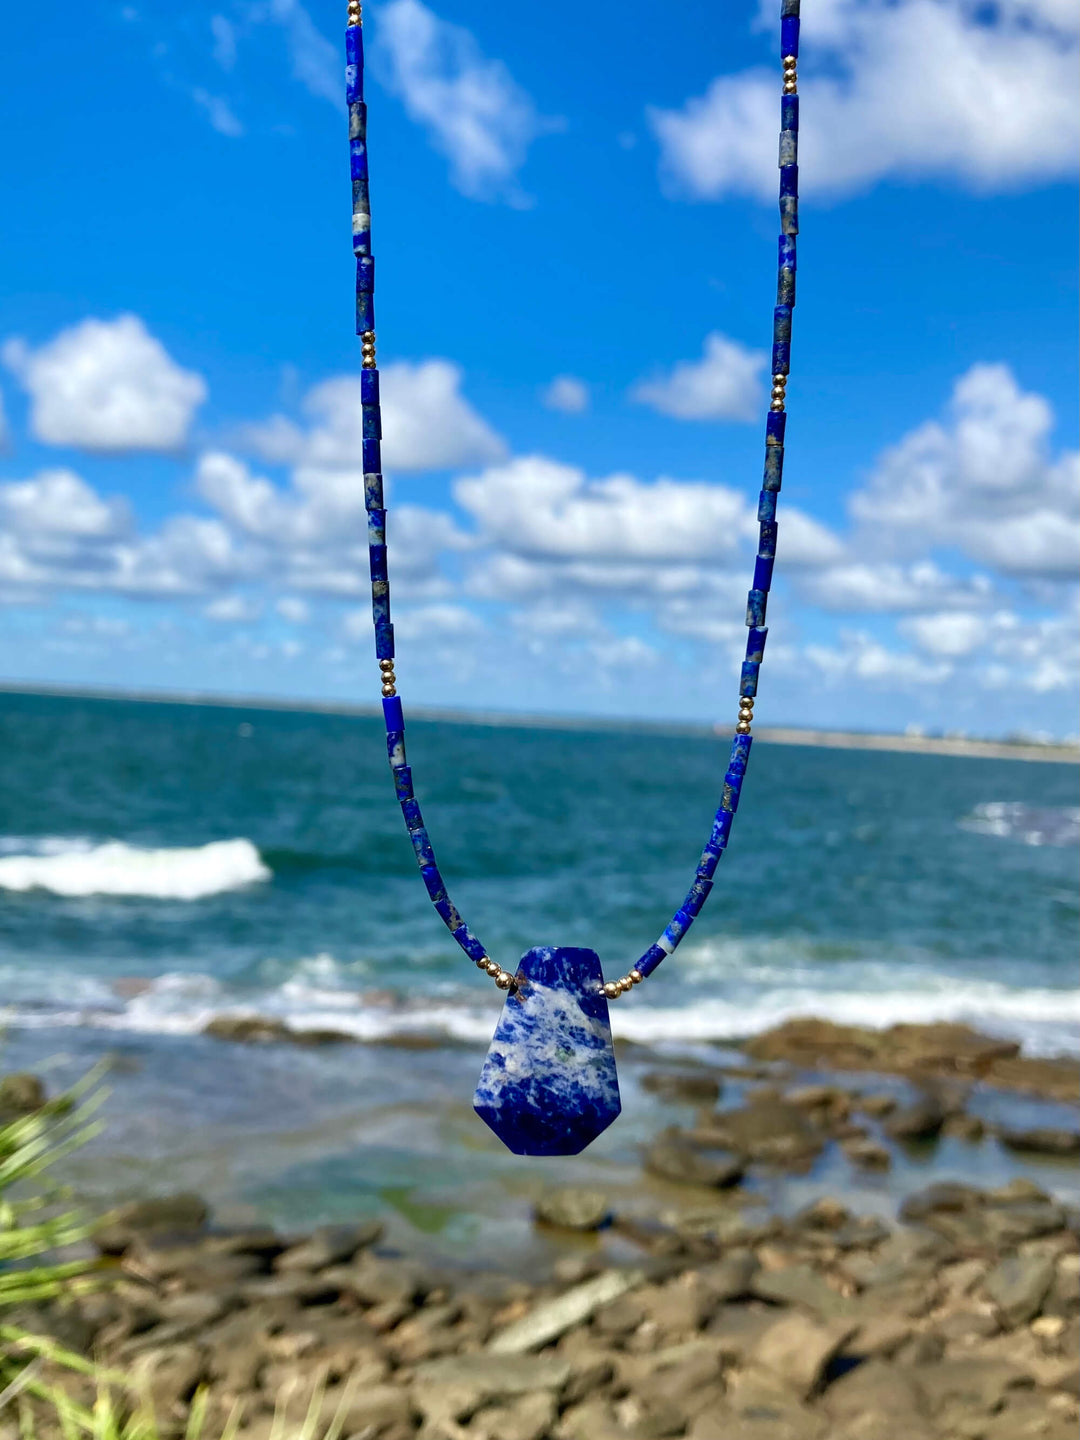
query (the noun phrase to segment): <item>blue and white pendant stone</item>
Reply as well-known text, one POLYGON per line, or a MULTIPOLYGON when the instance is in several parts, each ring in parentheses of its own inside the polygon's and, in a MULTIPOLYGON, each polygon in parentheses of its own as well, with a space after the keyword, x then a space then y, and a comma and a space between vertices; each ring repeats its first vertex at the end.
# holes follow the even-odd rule
POLYGON ((473 1098, 475 1111, 513 1153, 530 1156, 575 1155, 582 1151, 619 1116, 621 1104, 602 970, 596 952, 577 948, 537 947, 525 953, 515 976, 515 989, 508 995, 473 1098))

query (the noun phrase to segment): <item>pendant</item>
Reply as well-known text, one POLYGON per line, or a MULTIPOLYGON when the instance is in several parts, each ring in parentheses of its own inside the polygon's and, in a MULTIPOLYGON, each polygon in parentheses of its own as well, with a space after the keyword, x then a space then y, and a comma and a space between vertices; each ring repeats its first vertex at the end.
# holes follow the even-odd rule
POLYGON ((475 1111, 513 1153, 528 1156, 578 1155, 620 1114, 621 1103, 600 958, 591 949, 536 947, 524 954, 515 977, 515 988, 507 996, 474 1096, 475 1111))

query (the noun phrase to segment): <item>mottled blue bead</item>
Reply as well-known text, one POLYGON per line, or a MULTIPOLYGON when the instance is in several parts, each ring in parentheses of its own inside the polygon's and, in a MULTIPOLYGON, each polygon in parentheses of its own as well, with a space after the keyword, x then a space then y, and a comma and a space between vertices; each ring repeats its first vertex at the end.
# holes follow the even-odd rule
MULTIPOLYGON (((462 928, 464 922, 455 905, 446 893, 444 888, 443 895, 432 896, 435 910, 451 932, 453 934, 462 928)), ((433 867, 422 867, 421 873, 423 874, 425 870, 438 869, 433 867)))
POLYGON ((386 620, 375 624, 376 659, 393 659, 395 654, 394 633, 394 626, 386 620))
POLYGON ((712 880, 697 874, 680 909, 695 917, 701 910, 713 887, 712 880))
MULTIPOLYGON (((384 506, 383 481, 381 473, 364 473, 365 505, 368 510, 381 510, 384 506)), ((369 372, 361 372, 365 374, 369 372)))
POLYGON ((788 235, 796 235, 798 231, 798 205, 797 198, 793 195, 785 195, 780 197, 780 208, 781 224, 783 232, 788 235))
POLYGON ((781 130, 779 138, 778 151, 778 164, 781 169, 787 166, 797 165, 798 153, 798 132, 793 130, 781 130))
POLYGON ((781 374, 788 375, 790 368, 790 344, 785 341, 772 345, 771 366, 771 375, 781 374))
POLYGON ((621 1104, 602 972, 597 954, 585 949, 538 947, 527 952, 518 966, 514 990, 508 995, 473 1098, 475 1111, 513 1153, 532 1156, 577 1155, 619 1116, 621 1104))
POLYGON ((733 814, 737 811, 739 800, 740 786, 726 778, 722 790, 722 795, 720 804, 723 811, 733 814))
MULTIPOLYGON (((429 897, 435 906, 447 903, 449 899, 443 878, 437 866, 421 866, 420 872, 429 897)), ((460 924, 460 916, 457 923, 460 924)))
POLYGON ((350 175, 352 180, 369 179, 368 162, 368 152, 366 141, 357 139, 350 142, 350 175))
POLYGON ((358 100, 349 104, 349 137, 351 141, 366 139, 366 106, 363 102, 358 100))
POLYGON ((781 20, 781 56, 786 57, 790 56, 797 57, 799 50, 799 36, 800 24, 798 16, 783 16, 781 20))
POLYGON ((390 619, 390 605, 388 581, 384 579, 372 580, 372 608, 373 622, 377 630, 380 625, 388 624, 390 619))
POLYGON ((370 253, 371 246, 370 225, 370 217, 358 217, 354 215, 353 244, 353 251, 356 256, 370 253), (367 223, 356 223, 361 219, 367 223))
POLYGON ((762 662, 768 632, 766 627, 753 627, 748 632, 746 651, 746 659, 759 664, 762 662))
POLYGON ((745 774, 753 741, 753 737, 749 735, 734 735, 729 758, 728 771, 741 775, 745 774))
POLYGON ((753 576, 753 590, 758 591, 767 591, 771 588, 773 568, 775 562, 773 557, 757 555, 753 576))
POLYGON ((731 826, 731 814, 719 808, 714 818, 710 835, 705 848, 707 854, 719 855, 726 847, 729 839, 731 826))
POLYGON ((481 942, 473 935, 466 924, 463 923, 453 931, 453 936, 459 946, 472 960, 477 961, 487 958, 485 948, 481 942))
POLYGON ((799 97, 795 95, 784 95, 781 99, 781 126, 783 131, 798 133, 799 127, 799 97))
POLYGON ((774 519, 776 512, 776 492, 769 490, 761 490, 759 497, 757 516, 760 522, 765 523, 770 522, 774 519))
POLYGON ((422 866, 431 866, 436 864, 436 857, 426 828, 422 827, 408 831, 418 863, 422 866))
POLYGON ((765 622, 767 603, 767 592, 759 590, 751 590, 748 595, 746 622, 747 626, 761 626, 765 622))
POLYGON ((376 405, 362 406, 362 435, 364 439, 373 439, 378 440, 382 438, 380 408, 376 405))
POLYGON ((760 665, 756 662, 750 661, 743 661, 741 668, 739 694, 743 697, 756 697, 760 665))
POLYGON ((684 907, 679 909, 666 927, 660 940, 659 944, 670 952, 674 950, 693 923, 694 915, 687 912, 684 907))
POLYGON ((380 400, 379 373, 377 369, 362 369, 360 373, 361 391, 361 405, 378 405, 380 400))
POLYGON ((778 530, 776 522, 762 522, 760 526, 759 537, 758 555, 765 557, 774 557, 776 552, 776 545, 778 530))
POLYGON ((361 291, 374 291, 374 256, 361 256, 356 259, 356 290, 361 291))
POLYGON ((402 701, 399 696, 382 698, 382 707, 385 725, 387 732, 404 731, 404 721, 402 701))
POLYGON ((794 306, 796 298, 796 272, 792 269, 783 269, 778 272, 777 294, 776 298, 778 303, 794 306))
POLYGON ((364 473, 381 471, 381 451, 379 439, 366 439, 362 440, 362 463, 364 473))
POLYGON ((401 765, 392 770, 396 796, 400 804, 401 803, 414 797, 411 766, 401 765))
POLYGON ((792 308, 787 305, 777 305, 774 310, 773 337, 773 343, 790 342, 792 325, 792 308))
POLYGON ((779 491, 781 487, 783 469, 784 447, 779 445, 766 446, 763 480, 763 489, 767 491, 779 491))
POLYGON ((796 238, 790 235, 783 234, 779 237, 778 246, 778 268, 795 270, 797 267, 796 238))
POLYGON ((368 544, 385 545, 385 521, 386 513, 385 509, 371 509, 367 511, 368 523, 368 544))
POLYGON ((796 197, 798 193, 798 165, 789 165, 782 168, 780 174, 780 198, 796 197))
MULTIPOLYGON (((370 291, 357 291, 356 296, 355 317, 355 328, 358 335, 374 330, 375 326, 374 313, 374 297, 370 291)), ((379 468, 377 465, 370 468, 379 468)))
POLYGON ((767 416, 766 433, 766 440, 768 444, 783 445, 786 427, 786 411, 770 411, 767 416))
POLYGON ((800 0, 781 0, 781 15, 783 19, 791 16, 798 17, 800 10, 800 0))
POLYGON ((411 832, 421 830, 424 824, 420 805, 414 796, 401 801, 401 807, 407 830, 411 832))
POLYGON ((370 577, 373 582, 387 581, 387 554, 386 545, 369 545, 369 561, 370 577))
POLYGON ((658 944, 653 944, 639 959, 634 967, 644 978, 653 973, 666 956, 667 952, 658 944))
POLYGON ((397 770, 406 765, 405 738, 403 728, 388 729, 386 738, 388 758, 392 769, 397 770))
POLYGON ((348 103, 363 99, 363 50, 362 27, 358 25, 349 25, 345 33, 346 55, 346 89, 348 103))

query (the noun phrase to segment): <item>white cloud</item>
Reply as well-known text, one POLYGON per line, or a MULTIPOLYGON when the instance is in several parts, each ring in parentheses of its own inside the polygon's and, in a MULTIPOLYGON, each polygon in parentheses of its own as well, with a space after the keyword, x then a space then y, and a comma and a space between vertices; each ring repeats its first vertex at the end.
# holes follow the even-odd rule
POLYGON ((10 433, 5 411, 4 400, 2 391, 0 391, 0 452, 6 449, 10 441, 10 433))
POLYGON ((561 375, 554 378, 542 393, 542 400, 547 408, 570 414, 581 414, 589 407, 589 391, 587 385, 579 379, 566 375, 561 375))
POLYGON ((195 409, 207 396, 203 378, 178 366, 137 316, 128 314, 113 321, 90 319, 60 333, 55 339, 33 351, 22 339, 11 339, 4 344, 1 357, 31 395, 31 426, 36 437, 48 444, 73 446, 93 451, 173 451, 184 445, 195 409))
POLYGON ((305 7, 297 0, 267 0, 267 3, 251 6, 250 15, 253 20, 268 20, 279 25, 285 34, 294 76, 316 97, 327 100, 337 108, 344 106, 343 66, 338 49, 320 33, 305 7))
POLYGON ((852 496, 851 511, 875 547, 916 554, 936 545, 956 546, 974 560, 1003 574, 1025 577, 1072 578, 1080 551, 1080 458, 1074 453, 1051 457, 1047 443, 1054 416, 1043 397, 1021 391, 1009 368, 1002 365, 976 365, 956 383, 945 424, 933 420, 917 428, 883 456, 866 487, 852 496))
POLYGON ((32 479, 0 485, 0 513, 8 530, 34 545, 60 537, 82 540, 100 540, 117 538, 129 529, 130 519, 127 503, 118 497, 105 501, 78 475, 67 469, 42 471, 32 479))
POLYGON ((678 363, 668 376, 640 382, 630 391, 632 398, 674 418, 686 420, 752 420, 756 418, 761 401, 759 378, 768 358, 765 352, 748 350, 737 342, 715 332, 706 337, 701 361, 678 363))
MULTIPOLYGON (((450 361, 435 358, 412 364, 398 361, 379 372, 383 430, 382 454, 384 467, 389 473, 452 468, 500 459, 507 452, 504 442, 461 394, 462 370, 450 361)), ((359 376, 343 376, 324 381, 306 394, 302 409, 312 422, 307 432, 280 415, 245 429, 242 438, 267 460, 322 470, 362 470, 362 415, 359 376)))
POLYGON ((306 601, 298 597, 286 595, 278 599, 275 605, 275 610, 283 619, 292 624, 306 624, 310 618, 310 606, 306 601))
MULTIPOLYGON (((983 606, 991 601, 994 588, 987 576, 976 576, 968 580, 959 580, 932 562, 924 560, 906 566, 887 561, 860 560, 828 566, 800 577, 799 592, 806 600, 828 611, 843 613, 897 613, 957 607, 983 606)), ((780 543, 786 555, 786 533, 782 530, 780 543)))
POLYGON ((483 56, 471 32, 442 20, 418 0, 393 0, 378 10, 376 37, 391 88, 400 95, 411 118, 425 127, 435 147, 450 160, 452 183, 465 194, 477 198, 504 198, 519 204, 524 200, 516 179, 533 140, 559 125, 540 116, 530 96, 518 84, 501 61, 483 56))
POLYGON ((218 597, 204 607, 203 614, 209 619, 223 623, 234 623, 249 622, 258 619, 262 608, 237 592, 218 597))
POLYGON ((806 645, 804 653, 811 666, 827 681, 833 683, 854 680, 888 688, 903 688, 939 684, 952 675, 952 664, 942 660, 928 661, 907 651, 893 650, 864 631, 843 632, 837 646, 806 645))
POLYGON ((192 91, 192 97, 196 103, 206 114, 213 129, 230 138, 240 138, 244 133, 244 127, 226 99, 212 94, 202 87, 195 87, 192 91))
POLYGON ((986 614, 958 611, 916 616, 905 622, 903 628, 921 650, 930 655, 950 659, 958 659, 969 655, 985 643, 990 635, 993 622, 986 614))
MULTIPOLYGON (((1002 189, 1073 176, 1079 132, 1073 96, 1076 62, 1077 10, 1065 0, 1011 0, 984 8, 967 0, 825 0, 808 8, 802 22, 800 162, 804 186, 849 193, 885 177, 957 179, 975 189, 1002 189)), ((661 145, 662 167, 673 186, 698 199, 736 192, 773 200, 776 194, 777 70, 754 69, 716 78, 703 96, 689 99, 681 110, 649 109, 649 121, 661 145)))
POLYGON ((237 51, 236 30, 232 22, 222 15, 216 14, 210 18, 210 27, 213 40, 213 58, 223 70, 231 71, 235 64, 237 51))

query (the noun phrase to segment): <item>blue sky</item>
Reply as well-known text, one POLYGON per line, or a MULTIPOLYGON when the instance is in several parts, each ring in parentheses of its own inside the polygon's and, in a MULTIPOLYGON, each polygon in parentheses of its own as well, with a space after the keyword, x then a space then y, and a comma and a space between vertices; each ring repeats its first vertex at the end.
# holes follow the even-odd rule
MULTIPOLYGON (((365 5, 379 345, 391 505, 391 570, 402 694, 424 704, 733 720, 767 395, 763 371, 774 297, 779 70, 773 9, 691 3, 656 8, 597 0, 570 16, 481 1, 365 5)), ((346 146, 340 88, 343 5, 279 0, 202 5, 86 4, 65 20, 62 70, 50 12, 28 6, 9 17, 0 104, 8 223, 0 240, 3 448, 0 458, 0 676, 15 681, 199 690, 365 701, 378 695, 366 598, 346 146)), ((1075 211, 1077 17, 1066 0, 1010 0, 995 7, 943 0, 807 0, 803 24, 800 266, 777 578, 758 712, 760 722, 1076 734, 1078 539, 1075 211)))

